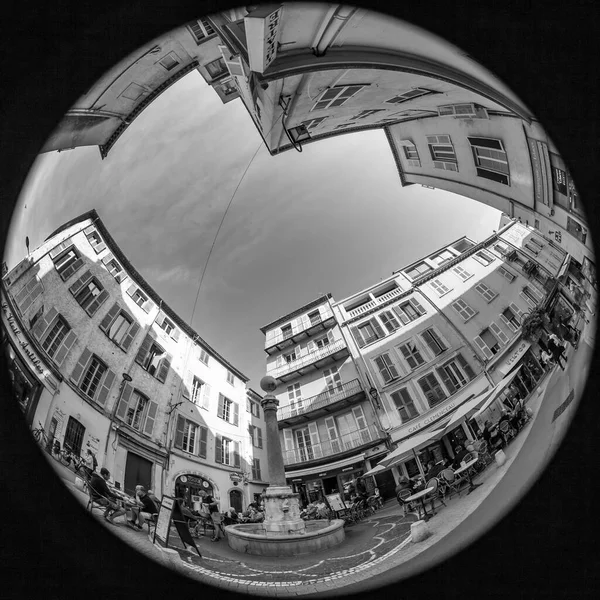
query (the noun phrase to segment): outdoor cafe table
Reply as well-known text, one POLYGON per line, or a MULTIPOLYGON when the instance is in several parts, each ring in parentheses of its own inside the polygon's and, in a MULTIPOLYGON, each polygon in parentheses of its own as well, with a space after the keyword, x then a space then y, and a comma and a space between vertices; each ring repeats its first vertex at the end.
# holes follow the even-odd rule
POLYGON ((416 500, 420 500, 423 509, 424 517, 423 517, 425 521, 429 520, 430 516, 434 516, 427 513, 424 500, 425 496, 431 492, 436 488, 433 487, 429 487, 412 495, 404 499, 404 502, 411 502, 416 500))
POLYGON ((471 468, 478 462, 478 457, 476 457, 455 471, 454 472, 455 476, 459 476, 466 471, 470 486, 468 490, 467 495, 469 494, 482 484, 474 484, 472 479, 471 472, 471 468))

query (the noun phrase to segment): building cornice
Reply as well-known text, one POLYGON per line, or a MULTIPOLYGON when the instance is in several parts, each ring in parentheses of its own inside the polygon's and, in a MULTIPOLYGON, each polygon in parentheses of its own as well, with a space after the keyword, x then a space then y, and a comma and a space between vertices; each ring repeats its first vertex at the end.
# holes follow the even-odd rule
POLYGON ((278 317, 277 319, 259 329, 264 335, 266 331, 299 315, 310 309, 325 303, 329 304, 328 300, 333 298, 331 293, 328 293, 308 303, 283 316, 278 317))

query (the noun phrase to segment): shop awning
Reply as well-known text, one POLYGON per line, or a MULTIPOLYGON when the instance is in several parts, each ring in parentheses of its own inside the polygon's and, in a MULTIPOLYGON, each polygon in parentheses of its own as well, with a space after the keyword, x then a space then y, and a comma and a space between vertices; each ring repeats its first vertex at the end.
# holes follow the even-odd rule
POLYGON ((490 397, 495 392, 496 386, 490 390, 486 390, 474 398, 461 405, 454 413, 446 426, 445 431, 451 428, 472 411, 476 409, 490 397))
POLYGON ((510 371, 518 365, 519 361, 531 346, 531 343, 521 339, 502 363, 496 365, 496 371, 503 375, 507 375, 510 371))
POLYGON ((341 468, 360 462, 364 460, 364 453, 362 454, 356 455, 337 461, 313 467, 295 471, 286 471, 286 478, 289 479, 301 477, 308 475, 312 475, 341 468))
POLYGON ((364 476, 366 476, 375 475, 384 471, 388 469, 384 466, 380 464, 379 464, 374 467, 365 473, 364 476))
POLYGON ((478 411, 474 416, 479 416, 490 406, 492 402, 496 400, 500 393, 505 390, 515 377, 519 371, 515 371, 500 382, 497 385, 492 391, 492 392, 478 411))
POLYGON ((443 428, 420 433, 400 443, 396 449, 381 461, 381 464, 385 467, 390 467, 398 462, 408 453, 438 438, 442 437, 444 430, 443 428))

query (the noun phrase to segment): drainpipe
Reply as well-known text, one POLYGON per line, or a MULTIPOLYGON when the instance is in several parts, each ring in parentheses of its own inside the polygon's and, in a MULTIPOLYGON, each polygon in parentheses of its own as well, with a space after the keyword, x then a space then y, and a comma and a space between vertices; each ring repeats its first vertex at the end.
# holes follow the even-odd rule
POLYGON ((480 358, 469 341, 447 316, 443 311, 439 309, 436 305, 418 286, 413 289, 420 294, 443 318, 459 336, 471 351, 474 357, 481 366, 486 378, 492 387, 496 385, 495 384, 492 379, 487 370, 485 361, 480 358))
POLYGON ((312 48, 313 54, 317 57, 321 57, 325 55, 328 48, 333 44, 352 16, 356 13, 358 9, 350 6, 339 5, 332 11, 328 12, 313 43, 312 48))

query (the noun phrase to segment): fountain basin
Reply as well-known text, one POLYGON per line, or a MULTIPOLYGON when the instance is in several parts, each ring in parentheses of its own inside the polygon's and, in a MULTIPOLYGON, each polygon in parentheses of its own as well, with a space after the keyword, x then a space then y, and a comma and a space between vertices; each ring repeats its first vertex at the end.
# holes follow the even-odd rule
POLYGON ((262 523, 254 523, 230 525, 225 528, 229 546, 234 550, 241 553, 266 556, 295 556, 312 553, 336 546, 345 540, 344 521, 339 519, 329 521, 319 520, 306 522, 304 533, 290 533, 268 532, 262 523))

